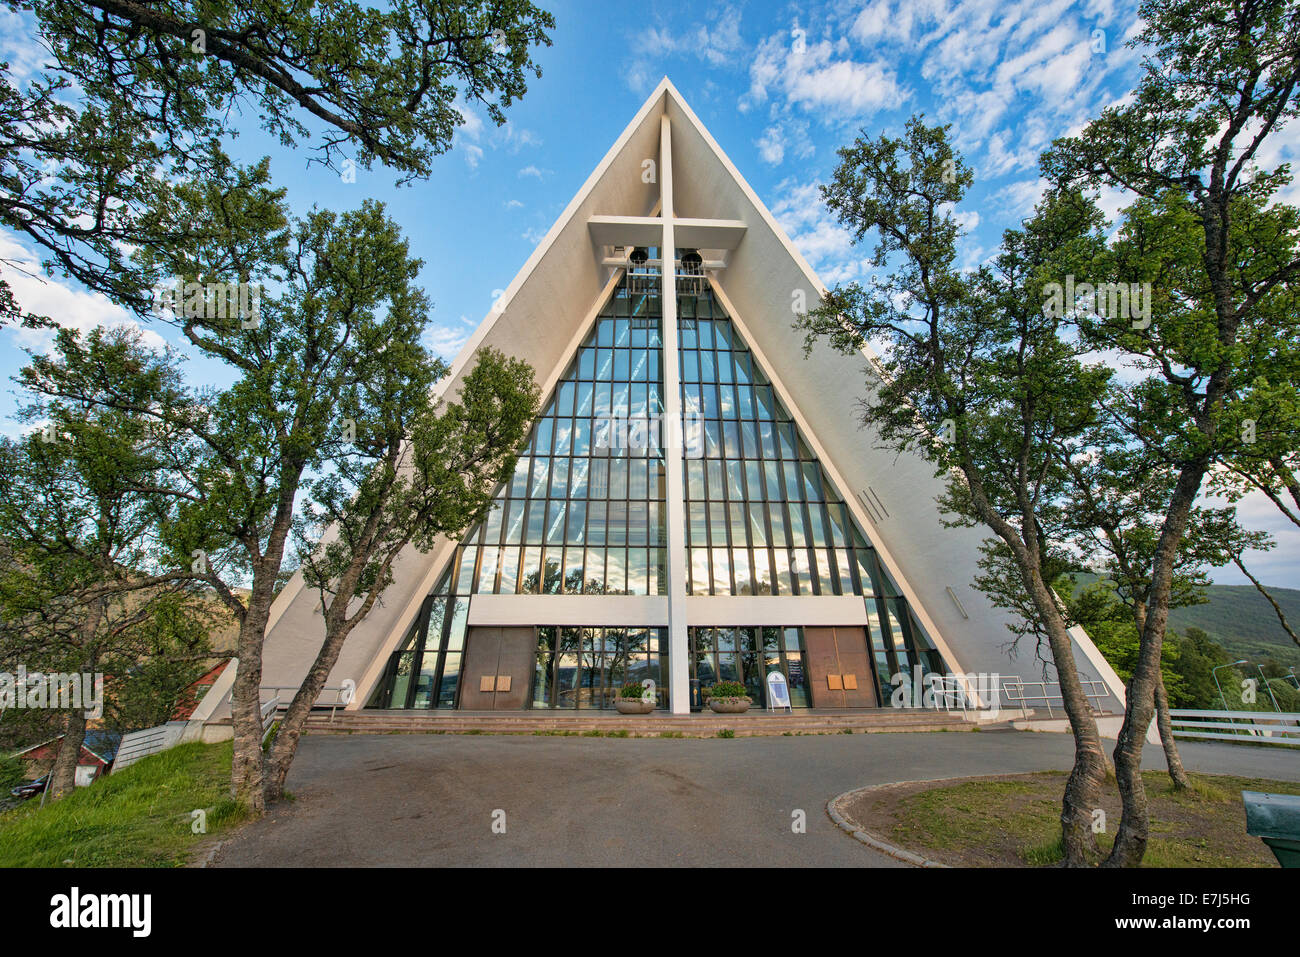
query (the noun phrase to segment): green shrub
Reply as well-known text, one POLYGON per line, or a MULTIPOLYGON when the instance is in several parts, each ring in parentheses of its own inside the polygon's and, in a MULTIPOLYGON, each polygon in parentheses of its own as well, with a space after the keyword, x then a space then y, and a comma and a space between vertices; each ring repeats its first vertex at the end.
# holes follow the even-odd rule
POLYGON ((746 686, 742 683, 733 681, 722 681, 715 684, 704 690, 703 694, 705 698, 744 698, 748 697, 746 686))
POLYGON ((0 756, 0 799, 7 797, 8 790, 27 780, 24 762, 14 756, 0 756))

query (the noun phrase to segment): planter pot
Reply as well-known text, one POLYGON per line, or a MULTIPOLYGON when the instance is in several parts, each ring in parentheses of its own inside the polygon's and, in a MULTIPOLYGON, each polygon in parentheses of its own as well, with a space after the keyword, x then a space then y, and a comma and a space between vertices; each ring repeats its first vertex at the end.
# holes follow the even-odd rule
POLYGON ((627 699, 619 697, 615 699, 615 706, 619 713, 624 714, 647 714, 653 711, 655 706, 655 702, 646 700, 639 698, 633 698, 627 699))
POLYGON ((708 703, 709 707, 714 713, 725 714, 738 714, 746 712, 750 708, 751 700, 745 697, 737 697, 735 698, 709 698, 708 703))

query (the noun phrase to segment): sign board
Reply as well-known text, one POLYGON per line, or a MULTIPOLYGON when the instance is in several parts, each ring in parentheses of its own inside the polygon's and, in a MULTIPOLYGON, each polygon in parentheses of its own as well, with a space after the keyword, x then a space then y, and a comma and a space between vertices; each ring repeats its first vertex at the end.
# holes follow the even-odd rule
POLYGON ((785 676, 779 671, 774 671, 768 674, 767 679, 769 710, 780 708, 791 709, 788 685, 785 676))

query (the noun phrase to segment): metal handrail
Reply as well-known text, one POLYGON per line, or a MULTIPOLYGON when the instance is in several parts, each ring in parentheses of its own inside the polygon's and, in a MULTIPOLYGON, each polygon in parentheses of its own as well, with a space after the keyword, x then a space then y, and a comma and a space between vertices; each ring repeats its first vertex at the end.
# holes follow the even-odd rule
MULTIPOLYGON (((281 686, 264 686, 259 687, 261 692, 270 692, 276 701, 279 710, 287 710, 291 701, 299 689, 299 685, 281 686), (291 692, 283 700, 280 696, 280 692, 291 692)), ((333 721, 337 707, 348 705, 349 701, 342 700, 342 695, 346 689, 341 686, 328 686, 323 688, 312 706, 313 708, 326 706, 321 703, 320 698, 325 692, 334 692, 334 701, 330 705, 330 720, 333 721)))
POLYGON ((941 707, 945 710, 953 710, 953 700, 959 706, 964 716, 967 714, 967 690, 960 678, 950 675, 935 676, 931 675, 931 686, 936 702, 942 700, 941 707))
MULTIPOLYGON (((1050 717, 1055 717, 1052 707, 1052 699, 1062 701, 1060 706, 1063 710, 1063 697, 1060 691, 1060 681, 1027 681, 1015 676, 1008 676, 1002 683, 1002 692, 1010 703, 1018 703, 1024 717, 1028 716, 1026 701, 1042 701, 1048 712, 1050 717), (1042 694, 1024 694, 1024 688, 1035 686, 1042 688, 1042 694), (1055 686, 1058 690, 1054 693, 1048 692, 1049 686, 1055 686)), ((1080 677, 1080 682, 1084 690, 1085 697, 1093 701, 1103 700, 1111 695, 1111 691, 1104 681, 1088 677, 1080 677)), ((1093 704, 1094 713, 1101 713, 1101 709, 1093 704)))

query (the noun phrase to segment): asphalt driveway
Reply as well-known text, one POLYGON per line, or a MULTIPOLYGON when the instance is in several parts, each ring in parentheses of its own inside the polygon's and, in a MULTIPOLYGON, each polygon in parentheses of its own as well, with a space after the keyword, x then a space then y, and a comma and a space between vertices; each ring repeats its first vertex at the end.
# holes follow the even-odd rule
MULTIPOLYGON (((277 807, 262 820, 246 826, 218 848, 211 866, 676 866, 904 866, 854 840, 829 821, 824 804, 835 795, 868 784, 957 776, 1069 768, 1072 741, 1064 734, 1021 732, 952 732, 717 739, 636 739, 470 735, 310 735, 304 738, 287 785, 297 800, 277 807), (794 828, 800 810, 807 825, 801 833, 794 828)), ((1189 769, 1300 780, 1300 754, 1279 749, 1188 743, 1181 750, 1189 769)), ((1164 768, 1158 745, 1145 750, 1149 767, 1164 768)))

